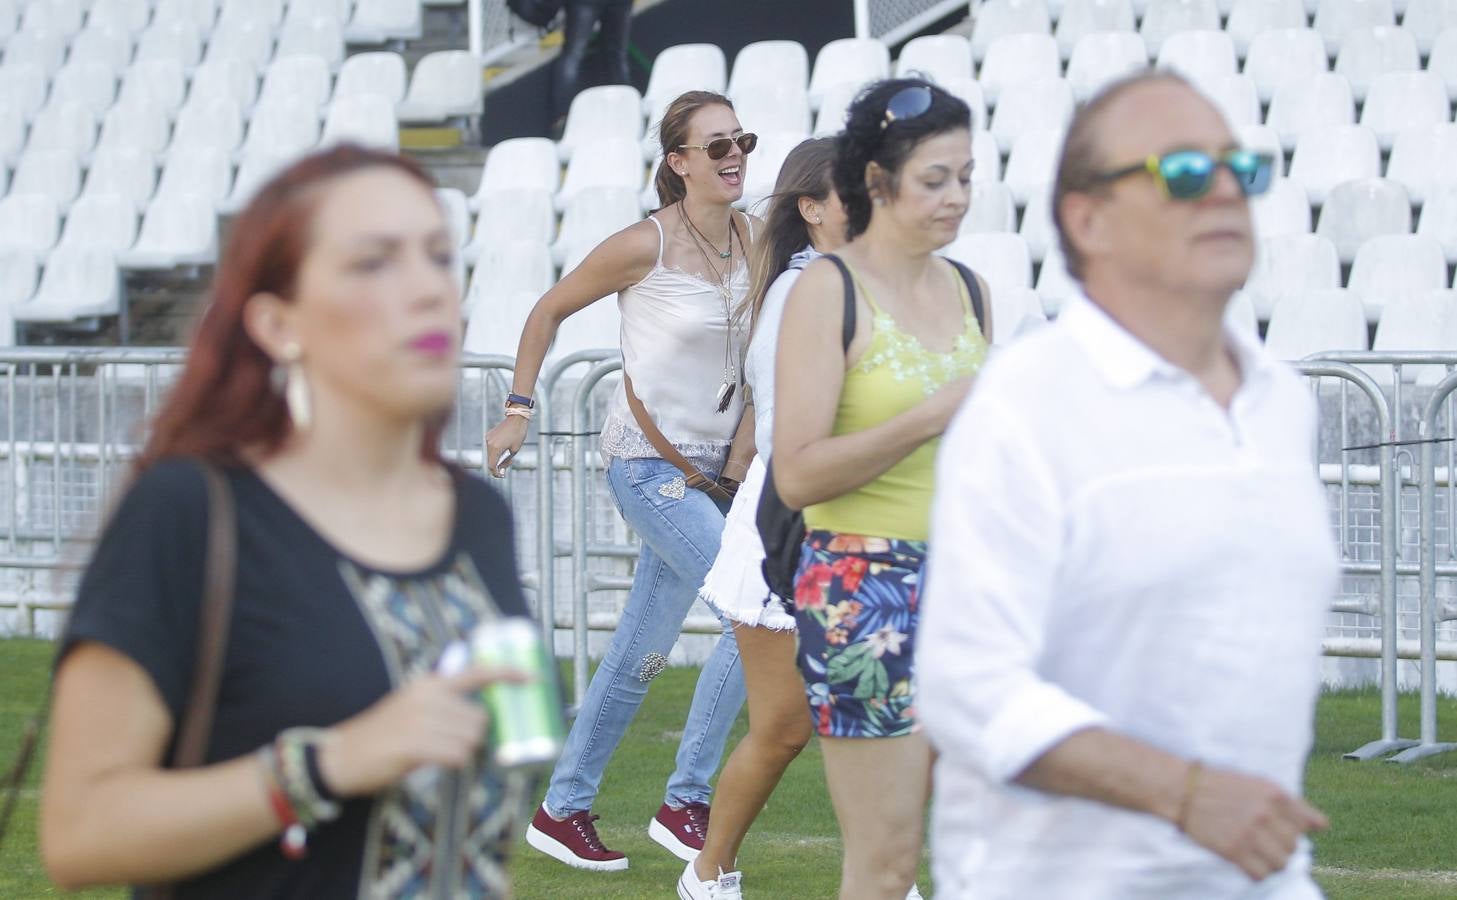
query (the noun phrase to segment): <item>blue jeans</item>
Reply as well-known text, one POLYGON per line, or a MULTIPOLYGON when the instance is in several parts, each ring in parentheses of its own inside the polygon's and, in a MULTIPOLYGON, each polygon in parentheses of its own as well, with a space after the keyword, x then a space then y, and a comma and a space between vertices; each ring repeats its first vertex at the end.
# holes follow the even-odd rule
MULTIPOLYGON (((660 458, 612 460, 606 475, 619 511, 642 539, 633 585, 612 643, 591 681, 552 778, 543 804, 549 814, 559 817, 591 808, 608 762, 647 693, 649 683, 661 670, 719 548, 726 509, 701 491, 681 487, 682 472, 660 458)), ((709 781, 718 768, 728 733, 746 698, 738 650, 730 623, 723 622, 723 634, 700 674, 664 801, 677 807, 692 803, 707 803, 711 792, 709 781)))

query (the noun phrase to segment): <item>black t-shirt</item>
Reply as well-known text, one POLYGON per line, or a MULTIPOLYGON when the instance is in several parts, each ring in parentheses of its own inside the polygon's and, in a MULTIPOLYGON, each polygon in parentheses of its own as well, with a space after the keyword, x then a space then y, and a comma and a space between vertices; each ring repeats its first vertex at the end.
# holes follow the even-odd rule
MULTIPOLYGON (((384 572, 350 560, 318 534, 252 470, 234 468, 226 473, 235 497, 238 543, 235 605, 207 762, 223 761, 253 752, 290 726, 329 726, 360 712, 411 677, 434 669, 443 647, 486 619, 528 614, 516 572, 511 514, 503 499, 480 479, 456 473, 456 516, 448 549, 434 565, 417 572, 384 572)), ((457 898, 491 898, 506 895, 505 853, 529 801, 529 778, 492 768, 484 751, 463 771, 415 775, 377 796, 348 801, 340 818, 311 833, 305 860, 286 860, 274 841, 176 889, 179 898, 457 898)), ((78 641, 98 641, 132 658, 149 674, 177 723, 192 680, 207 531, 207 492, 201 471, 194 462, 179 460, 157 464, 136 480, 107 526, 85 575, 59 652, 62 658, 78 641)))

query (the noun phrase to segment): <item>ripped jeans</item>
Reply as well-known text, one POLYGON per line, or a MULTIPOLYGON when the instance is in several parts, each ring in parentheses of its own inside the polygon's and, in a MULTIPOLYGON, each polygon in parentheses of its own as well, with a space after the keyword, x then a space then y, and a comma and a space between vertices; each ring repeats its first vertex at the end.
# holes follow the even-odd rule
MULTIPOLYGON (((718 551, 726 509, 704 493, 684 486, 681 471, 659 458, 613 459, 606 476, 619 510, 643 541, 623 616, 607 652, 592 679, 554 772, 543 804, 548 813, 558 817, 591 808, 607 764, 646 695, 650 681, 662 671, 685 618, 718 551)), ((738 650, 731 625, 725 622, 723 632, 699 676, 664 801, 674 806, 709 802, 709 781, 718 768, 728 733, 746 698, 738 650)))

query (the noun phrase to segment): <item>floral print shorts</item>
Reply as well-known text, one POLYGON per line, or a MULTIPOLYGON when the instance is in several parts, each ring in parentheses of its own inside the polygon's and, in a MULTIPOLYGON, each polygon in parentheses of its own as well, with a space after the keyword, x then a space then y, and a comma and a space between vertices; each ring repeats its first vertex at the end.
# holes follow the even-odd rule
POLYGON ((811 530, 806 537, 796 578, 794 605, 799 641, 797 661, 805 683, 810 709, 818 734, 832 737, 896 737, 919 731, 914 715, 913 672, 920 575, 927 543, 811 530))

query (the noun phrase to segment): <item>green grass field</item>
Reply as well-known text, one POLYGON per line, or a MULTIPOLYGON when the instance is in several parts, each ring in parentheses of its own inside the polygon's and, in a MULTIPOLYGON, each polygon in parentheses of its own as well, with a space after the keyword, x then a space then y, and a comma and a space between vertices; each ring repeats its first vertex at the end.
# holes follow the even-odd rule
MULTIPOLYGON (((1451 870, 1457 827, 1457 754, 1440 756, 1411 767, 1343 761, 1339 755, 1378 735, 1378 700, 1374 691, 1331 693, 1320 700, 1316 746, 1308 769, 1308 795, 1334 822, 1330 831, 1316 838, 1318 877, 1331 900, 1432 900, 1457 897, 1457 873, 1451 870)), ((632 868, 623 873, 591 874, 571 870, 523 846, 514 863, 518 896, 524 900, 670 898, 682 864, 647 839, 646 825, 658 806, 691 695, 696 669, 670 669, 661 676, 608 771, 595 812, 603 816, 598 826, 608 844, 629 854, 632 868)), ((739 859, 746 874, 745 893, 750 900, 831 900, 838 885, 839 847, 834 817, 825 791, 818 748, 813 743, 789 771, 744 845, 739 859)), ((0 768, 12 760, 21 728, 33 711, 47 678, 51 644, 37 641, 0 640, 0 768)), ((34 771, 0 858, 0 899, 63 896, 46 879, 38 862, 35 837, 36 775, 34 771)), ((1457 740, 1457 704, 1445 699, 1439 708, 1444 740, 1457 740)), ((1417 733, 1417 698, 1405 696, 1401 711, 1402 734, 1417 733)), ((120 899, 121 890, 96 890, 72 896, 120 899)), ((923 868, 922 889, 932 888, 923 868)), ((733 740, 743 733, 742 719, 733 740)))

